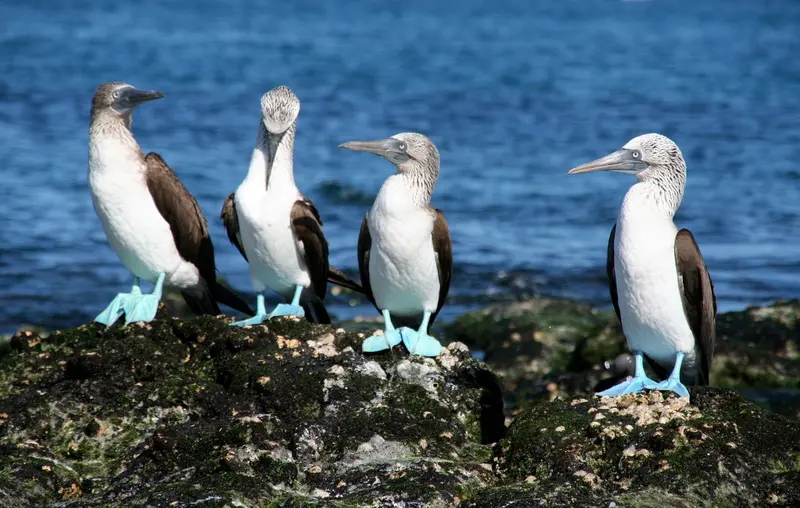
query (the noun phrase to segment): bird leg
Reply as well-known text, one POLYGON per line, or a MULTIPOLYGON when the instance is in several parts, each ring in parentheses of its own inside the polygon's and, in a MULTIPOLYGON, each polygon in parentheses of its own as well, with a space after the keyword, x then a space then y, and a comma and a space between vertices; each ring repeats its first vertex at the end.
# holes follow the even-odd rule
POLYGON ((442 345, 427 333, 428 325, 431 316, 431 312, 427 311, 424 313, 422 322, 418 331, 413 330, 405 327, 401 329, 402 340, 411 355, 418 354, 423 356, 432 357, 440 355, 442 351, 442 345))
POLYGON ((382 312, 385 324, 385 329, 382 335, 376 334, 364 340, 362 344, 362 352, 366 352, 370 353, 377 352, 389 349, 390 350, 402 342, 402 338, 400 332, 394 326, 392 322, 389 310, 385 309, 382 312))
POLYGON ((668 379, 657 384, 655 388, 659 390, 664 390, 671 391, 682 397, 689 397, 688 389, 680 382, 680 373, 684 355, 682 352, 678 352, 676 356, 676 360, 672 371, 668 379))
POLYGON ((142 294, 138 286, 125 301, 123 307, 126 317, 125 324, 142 321, 147 322, 151 321, 155 318, 160 300, 162 295, 163 285, 165 278, 165 273, 160 273, 151 294, 142 294))
POLYGON ((260 324, 269 319, 265 309, 264 298, 262 294, 257 294, 257 307, 255 316, 241 321, 233 322, 229 323, 230 326, 237 326, 242 327, 250 325, 255 325, 260 324))
POLYGON ((290 304, 278 304, 268 316, 269 319, 284 316, 291 316, 293 315, 302 318, 306 316, 304 310, 299 304, 301 295, 304 288, 300 285, 296 285, 293 298, 290 304))
POLYGON ((606 390, 597 393, 596 395, 614 397, 631 393, 637 393, 647 389, 656 389, 657 383, 646 376, 643 365, 643 355, 642 351, 635 351, 635 374, 633 378, 622 382, 606 390))
POLYGON ((118 293, 106 308, 93 321, 109 326, 110 326, 120 318, 125 313, 124 308, 126 303, 129 299, 141 296, 140 279, 134 276, 134 281, 130 293, 118 293))

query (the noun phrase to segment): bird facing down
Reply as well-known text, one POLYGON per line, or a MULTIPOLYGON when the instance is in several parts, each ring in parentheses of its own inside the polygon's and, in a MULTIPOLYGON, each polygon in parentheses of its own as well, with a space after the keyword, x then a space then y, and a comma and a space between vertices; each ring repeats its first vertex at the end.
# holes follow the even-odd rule
POLYGON ((615 171, 636 175, 638 181, 628 191, 623 201, 616 224, 612 229, 608 243, 607 270, 612 301, 630 349, 635 353, 636 364, 634 378, 599 393, 606 396, 615 396, 647 389, 671 390, 681 396, 690 396, 685 385, 708 385, 715 340, 716 301, 711 280, 703 258, 691 232, 686 229, 678 230, 672 220, 682 200, 686 178, 686 166, 680 150, 674 142, 661 134, 646 134, 632 139, 621 149, 605 157, 570 170, 568 174, 579 174, 597 171, 615 171), (658 383, 646 377, 643 366, 643 356, 662 380, 658 383))
POLYGON ((317 323, 331 323, 324 302, 328 280, 357 291, 362 291, 360 285, 350 280, 341 272, 328 265, 328 245, 322 230, 322 221, 314 204, 300 193, 295 183, 293 168, 293 151, 297 119, 300 109, 300 101, 288 87, 280 86, 264 94, 261 101, 261 116, 256 144, 253 151, 247 176, 235 192, 226 199, 221 214, 229 238, 249 264, 252 283, 258 293, 255 317, 232 324, 239 326, 258 324, 273 317, 295 315, 317 323), (280 303, 270 314, 266 313, 263 294, 269 288, 291 303, 280 303))
POLYGON ((208 231, 207 223, 196 201, 159 155, 155 153, 143 154, 131 131, 133 109, 142 103, 164 97, 160 92, 139 90, 125 83, 113 82, 99 85, 92 100, 89 142, 89 165, 88 178, 93 204, 110 245, 134 277, 131 293, 119 293, 95 320, 110 327, 124 312, 127 323, 152 320, 155 316, 164 285, 180 290, 191 310, 199 314, 220 314, 217 301, 245 313, 253 314, 246 303, 231 290, 217 282, 213 247, 208 231), (152 294, 142 294, 139 284, 142 279, 156 284, 152 294))
POLYGON ((449 289, 452 264, 452 244, 447 223, 442 212, 430 205, 431 196, 439 174, 439 154, 434 144, 424 135, 415 133, 399 133, 387 139, 375 141, 353 141, 339 145, 344 148, 376 154, 396 165, 397 173, 389 177, 382 186, 371 209, 363 220, 358 242, 358 258, 361 281, 365 293, 385 319, 385 333, 367 338, 362 345, 363 352, 374 352, 391 348, 403 341, 409 352, 433 357, 441 353, 441 344, 426 332, 443 305, 449 289))

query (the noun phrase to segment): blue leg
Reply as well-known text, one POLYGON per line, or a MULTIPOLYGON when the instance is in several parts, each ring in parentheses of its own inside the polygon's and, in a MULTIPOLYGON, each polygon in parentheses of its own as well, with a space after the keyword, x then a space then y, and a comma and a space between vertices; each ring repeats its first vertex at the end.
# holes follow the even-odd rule
POLYGON ((278 304, 268 316, 269 319, 282 316, 289 316, 293 315, 302 318, 305 316, 304 309, 299 305, 301 294, 303 290, 303 286, 297 285, 295 291, 293 298, 290 304, 278 304))
POLYGON ((682 352, 678 352, 676 356, 674 367, 668 379, 661 382, 656 385, 656 389, 671 391, 677 394, 681 397, 689 397, 688 389, 680 382, 680 373, 684 355, 682 352))
POLYGON ((439 356, 442 352, 442 345, 435 339, 427 334, 427 329, 431 313, 426 311, 423 316, 422 324, 417 332, 405 327, 401 329, 401 333, 404 344, 411 354, 418 354, 423 356, 432 357, 439 356))
POLYGON ((383 310, 382 313, 385 323, 385 329, 383 335, 373 335, 362 342, 362 352, 372 353, 390 349, 400 344, 402 340, 400 332, 396 330, 391 320, 390 314, 388 310, 383 310))
POLYGON ((645 389, 653 389, 657 386, 655 382, 647 377, 644 371, 643 364, 643 353, 640 351, 635 351, 635 374, 633 378, 622 382, 606 390, 597 393, 596 395, 614 397, 631 393, 638 393, 645 389))
POLYGON ((124 308, 128 300, 133 299, 141 295, 141 290, 139 286, 140 282, 139 277, 134 277, 134 282, 130 293, 118 293, 107 307, 93 321, 109 326, 110 326, 120 318, 125 313, 124 308))
POLYGON ((159 275, 152 293, 150 294, 141 294, 140 290, 138 295, 132 296, 126 300, 123 307, 126 315, 126 325, 133 322, 150 322, 155 318, 160 299, 161 299, 165 274, 161 273, 159 275))
POLYGON ((251 325, 255 325, 263 323, 268 317, 266 313, 264 302, 264 298, 262 294, 257 295, 257 310, 256 315, 250 318, 237 322, 233 322, 228 325, 233 326, 237 326, 241 327, 251 325))

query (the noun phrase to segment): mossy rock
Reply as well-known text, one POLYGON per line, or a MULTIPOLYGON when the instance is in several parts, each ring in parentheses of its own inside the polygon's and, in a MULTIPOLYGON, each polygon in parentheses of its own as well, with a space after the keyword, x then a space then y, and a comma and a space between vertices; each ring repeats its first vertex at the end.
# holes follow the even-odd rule
POLYGON ((360 353, 362 336, 289 318, 243 329, 229 326, 224 318, 202 317, 185 321, 165 317, 162 309, 154 322, 107 329, 93 324, 42 336, 21 331, 10 340, 10 352, 0 358, 0 507, 65 504, 71 507, 188 505, 204 500, 201 506, 367 506, 404 498, 422 504, 453 504, 465 488, 478 489, 492 482, 490 443, 499 440, 504 432, 501 388, 495 375, 483 364, 471 358, 464 345, 453 344, 437 359, 410 357, 401 345, 390 352, 366 356, 360 353))
POLYGON ((631 508, 649 506, 723 507, 800 506, 800 424, 763 410, 731 391, 706 388, 694 390, 691 406, 686 400, 656 392, 612 398, 575 399, 536 404, 519 415, 511 426, 507 438, 496 447, 496 470, 502 474, 504 486, 482 491, 466 506, 520 506, 511 501, 529 499, 531 506, 611 506, 631 508))

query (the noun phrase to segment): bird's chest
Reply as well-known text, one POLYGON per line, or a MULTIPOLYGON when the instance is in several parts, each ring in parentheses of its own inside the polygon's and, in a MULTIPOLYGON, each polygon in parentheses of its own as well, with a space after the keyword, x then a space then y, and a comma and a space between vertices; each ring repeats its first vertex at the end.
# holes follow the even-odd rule
POLYGON ((253 276, 263 282, 266 286, 279 291, 295 284, 304 284, 299 278, 305 279, 305 265, 302 259, 302 245, 297 242, 291 222, 291 212, 298 195, 296 189, 270 190, 243 184, 236 193, 235 198, 243 246, 248 258, 253 276))
POLYGON ((368 216, 368 224, 372 240, 369 271, 372 289, 378 306, 400 314, 407 313, 418 313, 423 310, 434 311, 438 305, 439 279, 436 258, 432 240, 433 217, 428 211, 382 200, 379 198, 368 216))
POLYGON ((623 329, 631 349, 643 351, 655 359, 667 362, 672 361, 677 350, 688 354, 693 351, 694 339, 685 316, 674 252, 674 244, 677 230, 670 218, 658 213, 653 213, 642 207, 632 209, 623 207, 618 220, 615 238, 615 266, 618 298, 623 329))
POLYGON ((181 260, 176 248, 170 227, 158 210, 147 187, 143 171, 135 167, 128 161, 91 160, 90 165, 89 183, 93 204, 110 244, 127 268, 137 276, 151 281, 159 273, 172 271, 181 260), (107 162, 113 162, 117 166, 109 166, 107 162))

